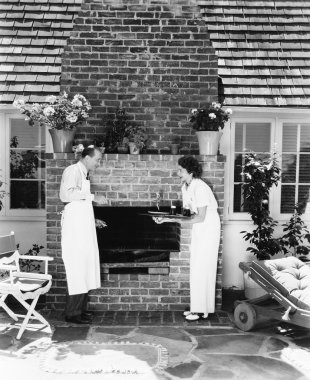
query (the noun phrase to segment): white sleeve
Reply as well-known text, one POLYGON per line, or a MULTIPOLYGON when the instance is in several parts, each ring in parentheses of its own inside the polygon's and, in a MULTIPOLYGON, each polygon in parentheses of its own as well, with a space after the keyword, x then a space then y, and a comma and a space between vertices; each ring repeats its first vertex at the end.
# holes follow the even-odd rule
POLYGON ((60 187, 60 191, 59 195, 62 202, 70 202, 80 200, 93 200, 94 195, 86 192, 81 191, 81 186, 82 182, 81 173, 76 165, 71 165, 65 169, 63 173, 60 187))

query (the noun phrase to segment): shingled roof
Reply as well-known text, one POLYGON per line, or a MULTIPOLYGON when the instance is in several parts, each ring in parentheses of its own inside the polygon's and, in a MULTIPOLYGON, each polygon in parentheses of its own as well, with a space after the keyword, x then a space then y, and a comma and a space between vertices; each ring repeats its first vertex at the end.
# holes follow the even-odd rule
POLYGON ((270 1, 240 0, 198 0, 202 15, 206 22, 213 45, 219 57, 219 74, 223 85, 220 89, 220 97, 225 97, 226 105, 251 106, 265 106, 310 107, 310 0, 274 0, 270 1))
MULTIPOLYGON (((219 73, 223 86, 220 86, 220 98, 225 97, 226 105, 251 106, 269 106, 310 107, 310 0, 274 0, 270 1, 240 0, 196 0, 201 8, 201 13, 209 29, 211 39, 219 57, 219 73)), ((30 102, 43 102, 47 94, 60 94, 61 52, 73 27, 73 20, 80 8, 82 0, 0 0, 0 103, 12 103, 14 99, 23 96, 30 102)))
POLYGON ((60 86, 61 60, 61 53, 73 27, 73 20, 80 8, 81 0, 0 0, 0 103, 11 103, 16 98, 22 96, 28 101, 35 102, 41 102, 45 100, 47 94, 59 94, 60 86))

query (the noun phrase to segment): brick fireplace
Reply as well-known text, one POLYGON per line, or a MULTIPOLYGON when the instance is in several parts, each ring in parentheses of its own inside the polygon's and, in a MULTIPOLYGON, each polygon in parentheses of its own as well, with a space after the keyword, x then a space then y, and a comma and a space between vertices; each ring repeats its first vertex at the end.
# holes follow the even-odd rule
MULTIPOLYGON (((132 122, 145 128, 151 144, 143 155, 113 154, 104 155, 101 165, 91 180, 91 188, 107 197, 110 202, 109 207, 116 207, 131 212, 131 208, 146 208, 155 207, 156 192, 163 194, 162 207, 169 207, 181 199, 180 184, 176 174, 178 156, 166 154, 173 139, 178 135, 182 147, 193 154, 197 149, 197 139, 188 121, 191 108, 196 108, 217 100, 218 88, 218 72, 217 59, 205 22, 201 17, 197 0, 83 0, 70 37, 67 42, 62 55, 61 89, 73 94, 81 93, 90 101, 92 108, 89 123, 78 127, 74 143, 93 144, 98 137, 104 137, 107 118, 115 112, 116 107, 124 107, 132 122)), ((189 254, 190 228, 182 223, 175 226, 176 245, 158 252, 161 259, 153 262, 143 263, 143 253, 138 246, 139 262, 134 264, 122 260, 117 263, 102 259, 102 287, 91 294, 91 307, 95 310, 182 310, 189 301, 189 254)), ((52 265, 53 287, 48 296, 49 307, 61 310, 64 306, 66 281, 64 268, 61 258, 60 212, 64 209, 58 198, 61 176, 64 168, 74 162, 73 154, 50 154, 46 155, 47 187, 47 244, 48 254, 56 258, 52 265)), ((212 187, 219 203, 219 210, 222 218, 224 191, 224 158, 220 156, 197 156, 203 166, 205 179, 212 187)), ((218 309, 221 305, 222 245, 219 252, 216 302, 218 309)), ((99 245, 105 248, 105 238, 98 235, 99 245)), ((167 230, 163 232, 163 240, 167 240, 167 230)), ((102 208, 102 220, 105 213, 102 208)))
MULTIPOLYGON (((101 288, 91 292, 91 308, 98 311, 103 310, 183 310, 185 305, 189 304, 189 254, 190 228, 181 223, 176 225, 174 230, 168 231, 169 237, 176 233, 178 248, 172 247, 165 259, 161 261, 148 263, 142 260, 134 265, 124 262, 108 264, 103 260, 101 264, 102 283, 101 288)), ((109 201, 108 207, 122 208, 127 210, 140 208, 144 210, 155 207, 156 193, 161 192, 163 200, 160 207, 169 207, 180 202, 181 197, 179 180, 176 174, 178 156, 172 155, 153 155, 105 154, 100 166, 91 179, 91 189, 106 196, 109 201)), ((47 307, 59 311, 64 309, 66 283, 64 266, 61 257, 61 233, 60 222, 63 206, 58 197, 61 176, 65 167, 75 162, 73 154, 65 154, 56 153, 46 154, 47 186, 47 250, 49 255, 55 258, 50 268, 50 272, 53 276, 53 286, 47 297, 47 307)), ((203 177, 212 188, 219 203, 219 212, 222 219, 224 191, 224 156, 196 156, 203 166, 203 177)), ((221 306, 222 245, 219 250, 218 269, 216 288, 216 306, 218 310, 221 306)), ((122 237, 119 236, 120 246, 122 246, 122 237)), ((104 208, 101 213, 104 220, 104 208)))

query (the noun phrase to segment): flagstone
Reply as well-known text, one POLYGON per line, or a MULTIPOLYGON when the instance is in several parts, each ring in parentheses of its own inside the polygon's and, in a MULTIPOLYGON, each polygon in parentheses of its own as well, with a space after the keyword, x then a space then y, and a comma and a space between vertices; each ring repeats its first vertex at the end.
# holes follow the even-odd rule
POLYGON ((254 356, 248 355, 244 356, 236 355, 228 355, 219 354, 215 355, 210 355, 204 356, 204 362, 199 371, 199 379, 219 379, 224 380, 228 379, 249 380, 264 380, 268 379, 277 380, 305 380, 303 374, 291 366, 278 360, 268 358, 261 356, 254 356))
POLYGON ((231 334, 229 336, 225 335, 219 336, 198 336, 197 339, 198 345, 194 352, 196 356, 203 356, 208 353, 236 354, 251 355, 259 353, 266 339, 265 337, 251 335, 231 334))
POLYGON ((77 340, 81 340, 86 339, 88 333, 89 327, 87 326, 84 327, 80 326, 75 327, 69 326, 63 326, 65 327, 60 326, 56 326, 53 334, 52 339, 55 342, 60 342, 77 340))
POLYGON ((182 330, 176 328, 170 327, 159 327, 155 329, 151 327, 140 327, 137 332, 143 334, 151 335, 159 337, 163 337, 169 339, 191 342, 191 340, 189 336, 185 334, 182 330))

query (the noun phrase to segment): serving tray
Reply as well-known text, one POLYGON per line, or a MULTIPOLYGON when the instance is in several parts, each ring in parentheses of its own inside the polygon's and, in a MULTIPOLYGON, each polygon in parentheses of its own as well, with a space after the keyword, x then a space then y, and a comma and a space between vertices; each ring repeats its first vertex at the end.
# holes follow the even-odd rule
POLYGON ((181 214, 179 214, 173 215, 166 212, 163 212, 149 211, 146 213, 141 213, 140 215, 155 217, 159 217, 171 219, 186 219, 190 218, 188 216, 184 216, 181 214))

